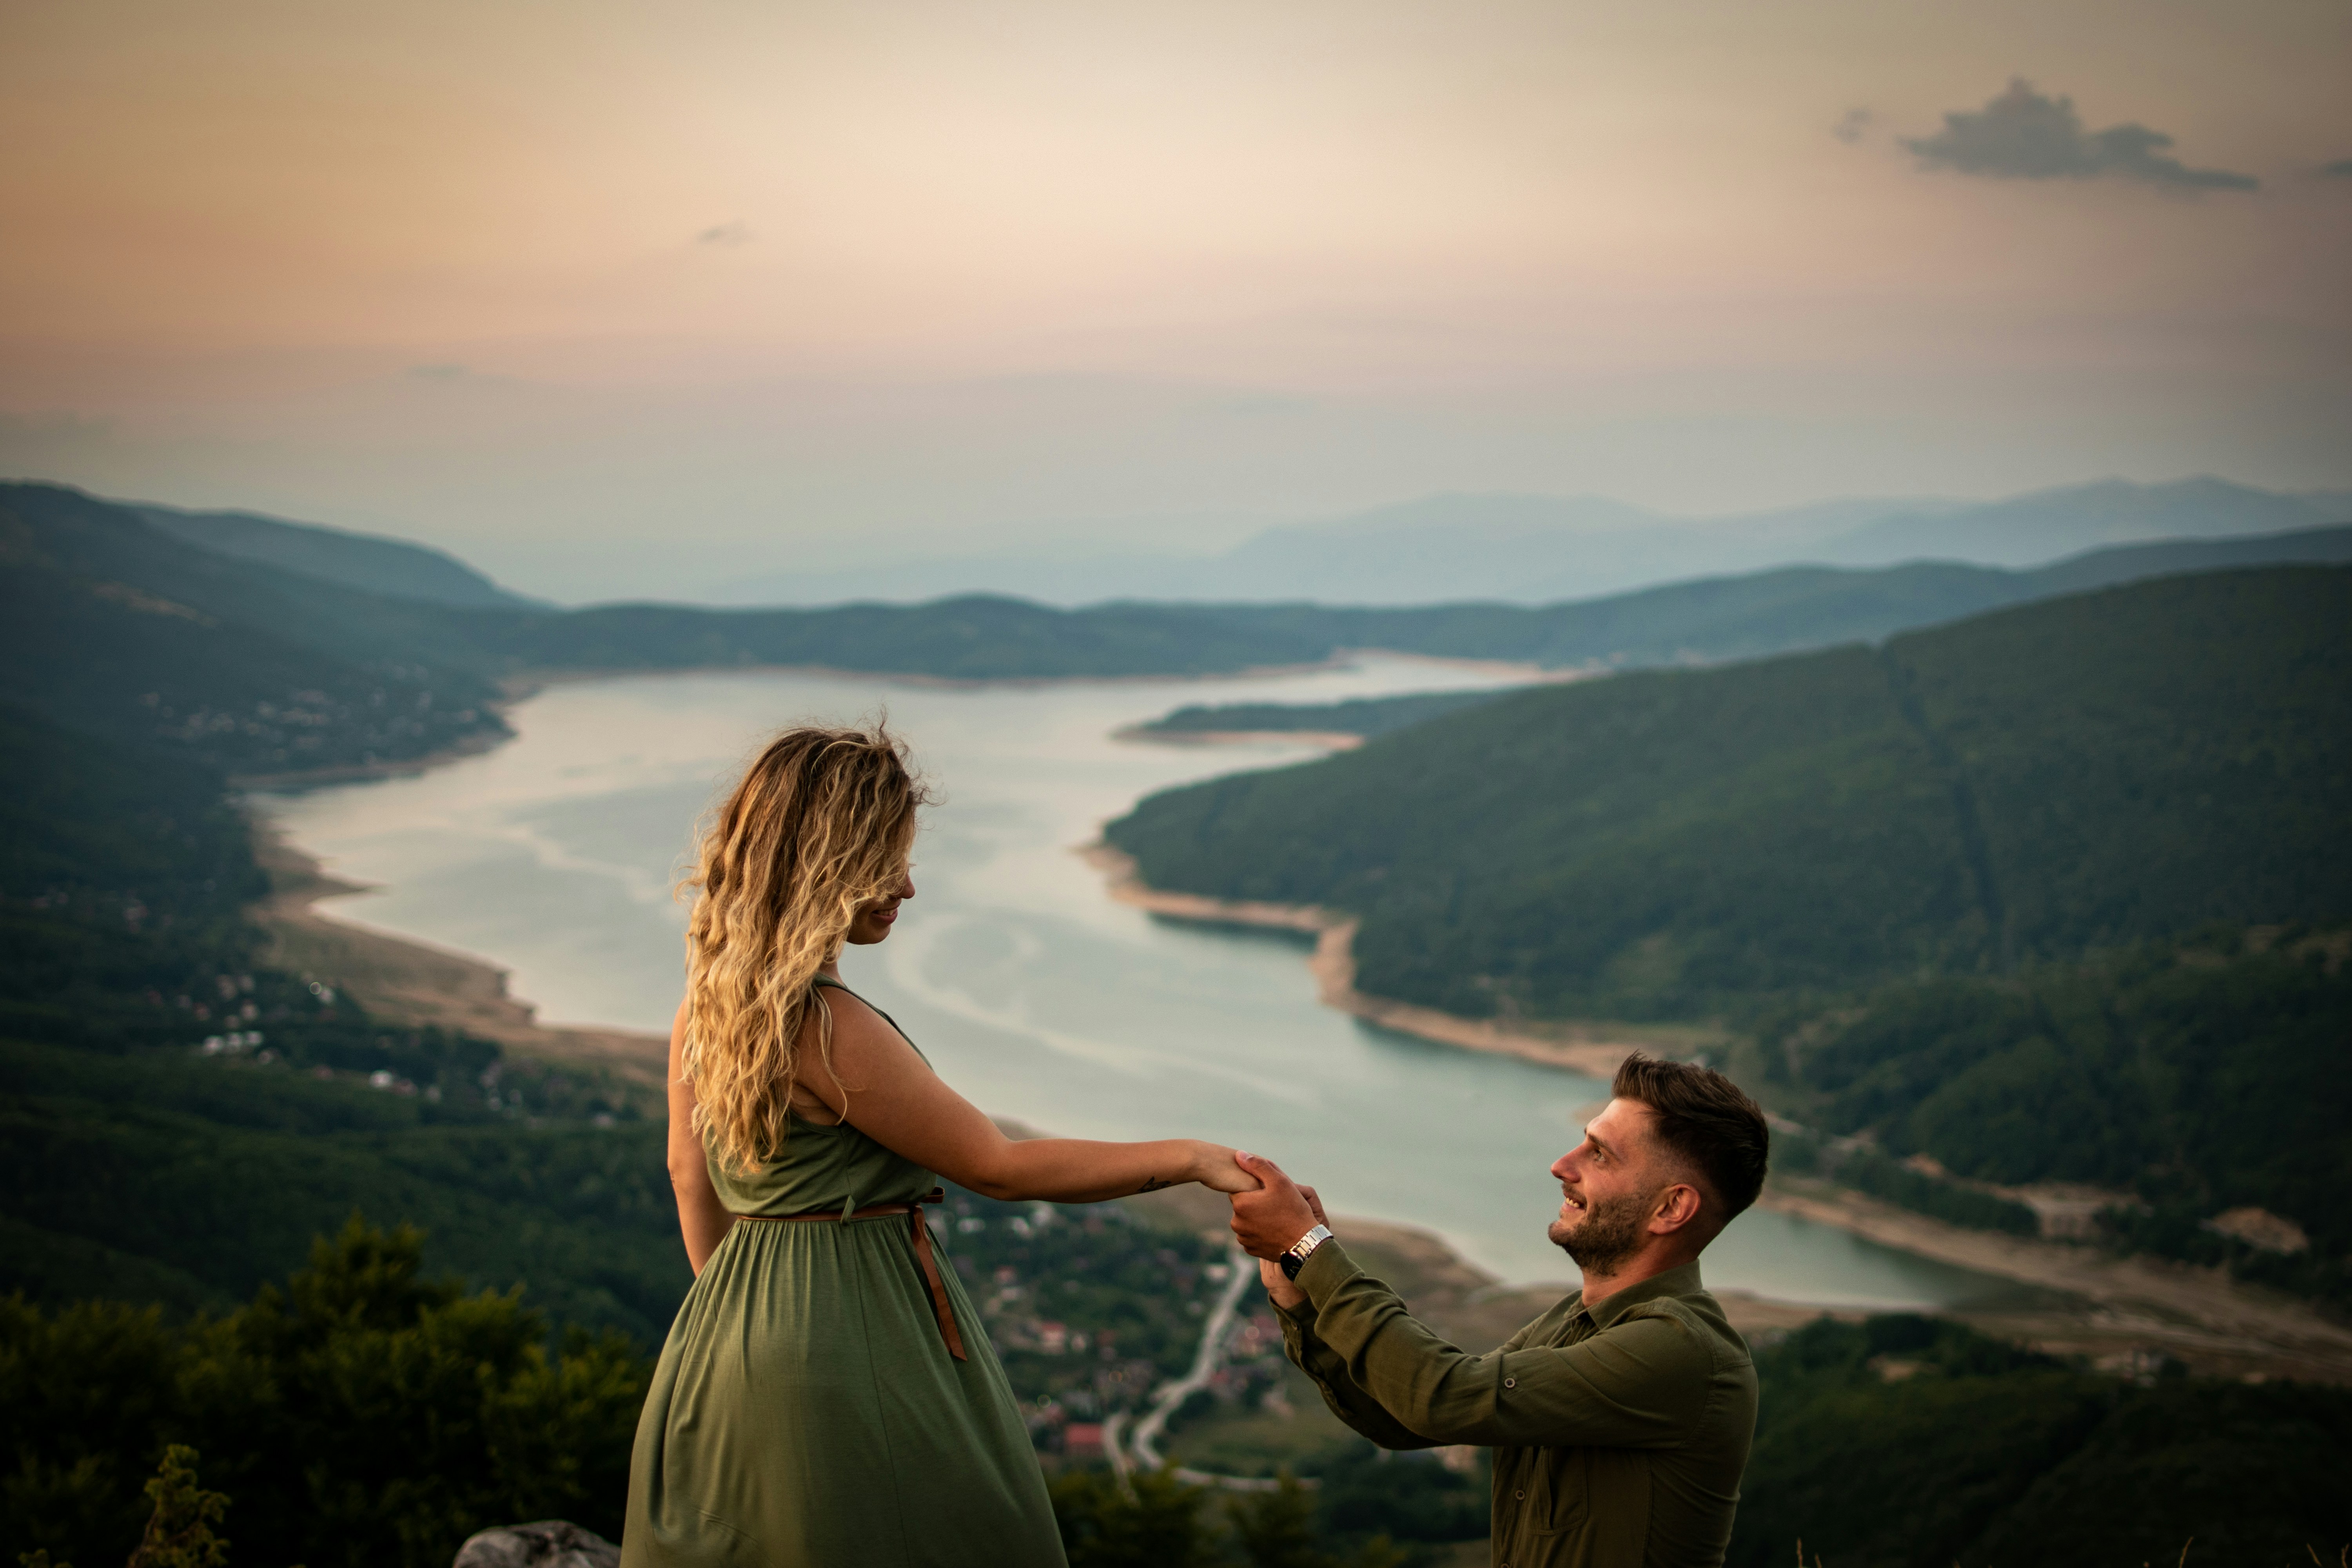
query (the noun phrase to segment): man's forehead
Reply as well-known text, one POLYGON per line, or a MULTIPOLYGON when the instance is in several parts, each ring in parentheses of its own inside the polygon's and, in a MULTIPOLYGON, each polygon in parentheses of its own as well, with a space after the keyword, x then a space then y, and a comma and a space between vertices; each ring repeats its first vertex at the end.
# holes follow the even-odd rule
POLYGON ((1584 1125, 1587 1135, 1621 1149, 1637 1146, 1646 1142, 1654 1117, 1651 1108, 1641 1101, 1620 1097, 1612 1099, 1584 1125))

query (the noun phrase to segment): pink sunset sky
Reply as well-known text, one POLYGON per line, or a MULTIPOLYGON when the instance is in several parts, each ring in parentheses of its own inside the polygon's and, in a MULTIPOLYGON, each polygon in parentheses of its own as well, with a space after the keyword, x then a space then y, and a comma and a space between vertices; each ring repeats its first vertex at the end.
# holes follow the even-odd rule
POLYGON ((237 506, 429 540, 541 593, 690 592, 730 573, 1011 550, 1213 549, 1270 521, 1332 515, 1439 490, 1603 493, 1678 512, 1738 511, 1843 494, 1993 495, 2116 474, 2149 481, 2204 472, 2284 489, 2352 485, 2352 13, 2336 0, 1680 3, 1009 0, 873 4, 14 0, 0 15, 0 471, 177 504, 237 506))

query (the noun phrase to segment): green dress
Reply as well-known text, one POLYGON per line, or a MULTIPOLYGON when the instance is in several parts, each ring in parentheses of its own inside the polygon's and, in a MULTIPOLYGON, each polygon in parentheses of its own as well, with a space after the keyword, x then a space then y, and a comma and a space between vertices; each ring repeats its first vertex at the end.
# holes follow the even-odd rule
MULTIPOLYGON (((1008 1383, 952 1266, 939 1268, 968 1360, 951 1356, 904 1214, 845 1220, 734 1224, 688 1291, 663 1348, 635 1436, 622 1552, 623 1568, 834 1568, 839 1564, 877 1568, 1060 1568, 1066 1561, 1042 1475, 1008 1383)), ((936 1177, 848 1125, 826 1126, 794 1118, 781 1158, 748 1176, 730 1175, 714 1159, 710 1175, 723 1203, 736 1214, 782 1215, 908 1203, 932 1189, 936 1177)))

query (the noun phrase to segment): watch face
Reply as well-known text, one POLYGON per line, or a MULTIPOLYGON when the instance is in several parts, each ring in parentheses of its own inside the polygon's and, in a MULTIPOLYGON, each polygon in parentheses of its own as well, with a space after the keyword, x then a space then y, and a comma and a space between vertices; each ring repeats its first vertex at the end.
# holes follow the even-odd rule
POLYGON ((1281 1269, 1286 1279, 1295 1280, 1303 1267, 1303 1260, 1294 1253, 1286 1252, 1280 1256, 1278 1262, 1281 1269))

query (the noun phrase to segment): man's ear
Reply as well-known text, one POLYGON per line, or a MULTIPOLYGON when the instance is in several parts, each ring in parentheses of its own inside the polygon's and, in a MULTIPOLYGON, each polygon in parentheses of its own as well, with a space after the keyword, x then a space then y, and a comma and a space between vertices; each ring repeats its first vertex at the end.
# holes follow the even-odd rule
POLYGON ((1690 1184, 1677 1182, 1662 1190, 1649 1226, 1654 1234, 1671 1234, 1686 1228, 1698 1219, 1703 1208, 1703 1198, 1697 1188, 1690 1184))

